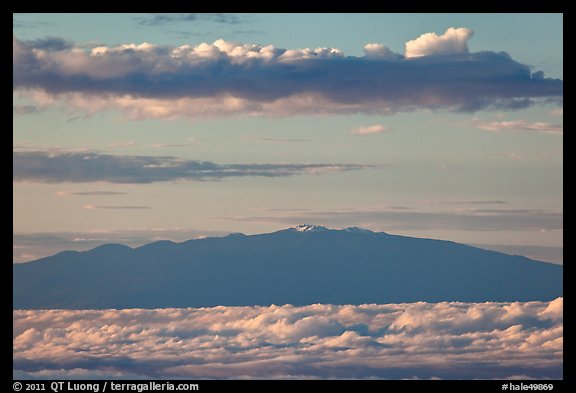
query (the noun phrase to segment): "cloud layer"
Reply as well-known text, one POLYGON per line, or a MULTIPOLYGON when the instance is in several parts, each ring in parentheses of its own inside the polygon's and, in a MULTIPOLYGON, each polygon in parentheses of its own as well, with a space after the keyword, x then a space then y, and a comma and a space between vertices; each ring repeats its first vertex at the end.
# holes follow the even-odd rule
POLYGON ((536 378, 562 379, 563 355, 563 298, 551 302, 503 303, 427 303, 345 306, 318 304, 302 307, 285 306, 255 307, 220 307, 196 309, 41 311, 13 311, 13 357, 15 378, 301 378, 370 378, 401 379, 405 378, 500 379, 521 375, 536 378))
MULTIPOLYGON (((13 40, 13 88, 16 93, 30 96, 41 106, 66 103, 89 113, 109 109, 119 109, 132 118, 162 118, 234 115, 280 115, 338 113, 369 113, 388 114, 425 108, 471 112, 483 109, 514 109, 527 107, 539 100, 562 101, 563 81, 545 78, 541 72, 532 73, 529 66, 517 62, 504 52, 486 52, 470 53, 467 44, 473 32, 465 28, 450 28, 442 35, 427 33, 407 43, 405 55, 395 54, 382 44, 372 43, 364 46, 365 56, 345 56, 338 48, 284 49, 268 45, 230 43, 223 40, 191 46, 167 47, 148 43, 107 46, 83 47, 53 38, 31 41, 13 40)), ((166 17, 151 18, 152 23, 162 23, 166 17)))
POLYGON ((253 222, 275 223, 290 226, 305 222, 321 223, 331 227, 344 227, 352 225, 368 228, 385 227, 387 231, 424 230, 491 231, 518 231, 559 230, 563 228, 563 213, 554 211, 534 209, 504 209, 462 208, 432 211, 418 210, 400 206, 387 209, 372 209, 306 210, 271 214, 248 217, 235 217, 230 220, 253 222))
POLYGON ((13 181, 23 181, 53 183, 70 182, 146 183, 188 180, 215 180, 232 177, 283 177, 304 174, 316 174, 340 172, 376 168, 374 165, 348 164, 311 164, 303 163, 269 164, 221 164, 205 161, 185 160, 170 156, 135 156, 103 154, 94 152, 61 152, 28 151, 13 153, 13 181))

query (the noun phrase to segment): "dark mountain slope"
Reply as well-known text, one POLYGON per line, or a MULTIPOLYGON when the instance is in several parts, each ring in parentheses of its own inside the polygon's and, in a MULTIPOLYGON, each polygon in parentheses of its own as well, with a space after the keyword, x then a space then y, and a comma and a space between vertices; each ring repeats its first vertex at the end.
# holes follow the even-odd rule
POLYGON ((120 245, 105 245, 86 252, 66 252, 28 263, 14 265, 13 284, 13 306, 17 309, 51 309, 196 307, 222 305, 248 305, 332 303, 341 304, 458 301, 466 302, 549 300, 563 295, 563 267, 450 242, 390 235, 358 229, 331 230, 321 227, 303 226, 268 234, 245 236, 240 234, 176 243, 160 241, 134 249, 120 245))

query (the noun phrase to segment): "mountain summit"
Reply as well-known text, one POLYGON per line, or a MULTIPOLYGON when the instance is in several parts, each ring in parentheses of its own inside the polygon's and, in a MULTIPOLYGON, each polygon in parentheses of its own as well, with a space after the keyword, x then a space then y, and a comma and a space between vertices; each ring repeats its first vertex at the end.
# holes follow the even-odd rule
POLYGON ((317 303, 344 304, 461 301, 470 302, 550 300, 563 295, 563 270, 560 266, 446 241, 399 236, 357 228, 335 230, 313 225, 300 225, 294 228, 258 235, 240 235, 191 240, 181 243, 158 241, 134 249, 120 245, 104 245, 85 252, 66 251, 53 256, 13 266, 13 308, 18 309, 57 309, 148 308, 288 304, 301 305, 317 303))
POLYGON ((327 227, 321 226, 305 224, 302 224, 295 227, 291 228, 292 229, 299 232, 318 232, 327 231, 328 229, 327 227))

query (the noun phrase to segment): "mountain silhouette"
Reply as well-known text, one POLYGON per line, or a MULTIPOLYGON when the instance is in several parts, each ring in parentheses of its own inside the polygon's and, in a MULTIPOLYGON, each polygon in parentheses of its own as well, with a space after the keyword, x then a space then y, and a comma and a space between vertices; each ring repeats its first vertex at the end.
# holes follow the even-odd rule
POLYGON ((198 239, 182 242, 158 241, 134 249, 118 244, 102 245, 86 252, 67 251, 34 261, 13 266, 13 308, 18 309, 84 309, 189 307, 286 304, 301 305, 317 303, 346 304, 460 301, 469 302, 551 300, 563 295, 563 267, 518 256, 514 256, 447 241, 400 236, 358 228, 334 230, 320 226, 303 225, 271 233, 255 235, 232 234, 224 237, 198 239))

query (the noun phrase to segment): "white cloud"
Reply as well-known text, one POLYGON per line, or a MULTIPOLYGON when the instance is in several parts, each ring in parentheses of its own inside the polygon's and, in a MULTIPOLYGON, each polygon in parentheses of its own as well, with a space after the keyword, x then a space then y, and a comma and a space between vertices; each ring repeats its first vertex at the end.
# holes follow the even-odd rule
POLYGON ((434 33, 426 33, 415 39, 407 42, 405 46, 405 54, 406 58, 410 58, 433 55, 441 55, 459 53, 468 53, 467 41, 475 34, 471 29, 465 28, 457 28, 449 27, 443 35, 439 36, 434 33))
POLYGON ((554 319, 562 318, 563 314, 563 298, 558 298, 553 301, 549 303, 545 310, 542 311, 539 315, 539 317, 543 318, 547 318, 554 319))
POLYGON ((364 46, 364 52, 367 58, 391 59, 398 59, 400 56, 392 51, 386 46, 382 44, 376 43, 369 43, 364 46))
POLYGON ((339 210, 311 210, 284 212, 280 214, 268 212, 264 215, 227 217, 222 219, 245 222, 270 223, 285 225, 297 225, 303 222, 320 222, 331 227, 346 227, 351 225, 378 230, 385 227, 387 231, 439 230, 478 231, 504 231, 509 230, 518 231, 563 230, 563 213, 559 211, 532 209, 448 209, 444 210, 406 209, 366 209, 344 208, 339 210))
POLYGON ((522 120, 514 120, 512 121, 488 122, 478 124, 477 127, 481 129, 495 132, 513 130, 532 131, 549 134, 563 134, 563 124, 553 124, 542 122, 529 122, 522 120))
POLYGON ((361 126, 356 128, 352 130, 352 134, 355 135, 363 136, 381 133, 389 131, 389 129, 383 125, 379 124, 374 124, 376 125, 366 126, 361 126))
POLYGON ((563 298, 551 302, 477 303, 429 303, 350 305, 269 306, 194 308, 183 309, 67 310, 13 310, 13 345, 14 375, 20 378, 79 378, 89 376, 96 378, 379 378, 391 379, 410 378, 428 379, 434 377, 453 379, 458 378, 502 379, 522 375, 534 378, 562 378, 563 357, 563 298))

